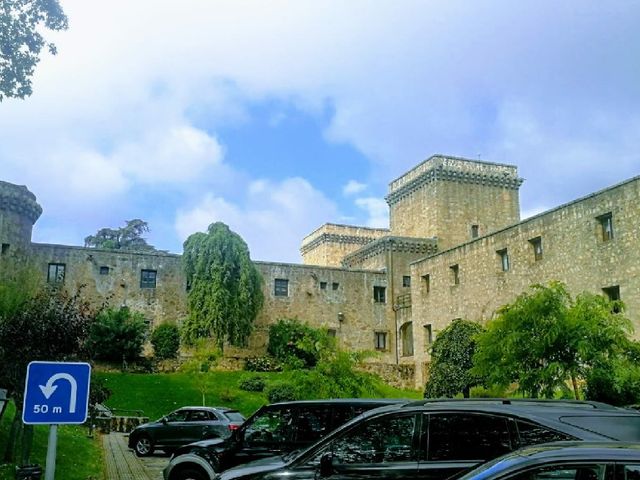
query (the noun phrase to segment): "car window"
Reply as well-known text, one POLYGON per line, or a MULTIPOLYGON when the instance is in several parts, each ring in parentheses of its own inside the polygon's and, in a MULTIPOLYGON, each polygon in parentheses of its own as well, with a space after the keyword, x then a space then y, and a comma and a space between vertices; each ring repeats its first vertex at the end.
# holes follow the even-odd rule
POLYGON ((570 464, 568 465, 562 465, 546 466, 533 469, 509 477, 509 480, 605 480, 606 465, 602 464, 588 464, 580 465, 570 464))
POLYGON ((186 421, 188 411, 186 410, 179 410, 174 412, 173 412, 166 416, 166 420, 169 422, 181 422, 186 421))
POLYGON ((229 421, 234 422, 244 422, 245 418, 238 412, 234 411, 227 411, 223 413, 225 414, 224 415, 229 421))
POLYGON ((416 415, 405 415, 401 416, 388 416, 380 418, 375 418, 351 430, 341 437, 332 442, 331 449, 335 462, 343 464, 366 463, 383 463, 409 461, 415 460, 415 454, 413 443, 416 421, 416 415))
POLYGON ((430 414, 428 422, 423 421, 423 431, 421 437, 421 460, 427 459, 431 461, 486 460, 494 458, 512 450, 506 418, 490 415, 451 412, 442 414, 430 414))
POLYGON ((618 416, 610 415, 597 415, 577 416, 564 416, 560 418, 562 422, 604 435, 615 440, 636 442, 640 442, 640 415, 622 415, 618 416))
POLYGON ((623 480, 640 480, 640 464, 634 464, 630 465, 624 465, 624 476, 623 480))
POLYGON ((518 420, 516 423, 517 425, 520 447, 556 441, 571 440, 575 438, 572 436, 546 428, 542 426, 527 422, 518 420))
POLYGON ((296 417, 295 412, 290 408, 266 410, 253 418, 251 424, 247 425, 244 434, 244 438, 245 444, 252 446, 266 444, 271 445, 291 442, 294 434, 294 429, 292 426, 296 417))
POLYGON ((297 443, 312 443, 324 436, 331 431, 330 427, 332 419, 332 413, 330 407, 326 406, 308 407, 304 406, 298 410, 297 417, 295 424, 295 430, 294 441, 297 443))
POLYGON ((207 411, 197 410, 190 411, 186 421, 207 421, 212 419, 211 413, 207 411))

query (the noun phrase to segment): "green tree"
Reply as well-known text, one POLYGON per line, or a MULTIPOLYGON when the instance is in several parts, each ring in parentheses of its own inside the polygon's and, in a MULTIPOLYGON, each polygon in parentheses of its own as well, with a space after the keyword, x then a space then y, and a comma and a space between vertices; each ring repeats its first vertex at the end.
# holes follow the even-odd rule
POLYGON ((146 240, 141 236, 149 231, 148 223, 139 219, 127 220, 125 226, 117 229, 105 228, 101 229, 94 235, 87 236, 85 239, 85 247, 97 248, 115 250, 142 251, 155 251, 154 247, 148 244, 146 240))
POLYGON ((131 311, 127 306, 116 309, 107 309, 100 312, 90 330, 88 344, 95 358, 113 361, 133 360, 140 357, 147 332, 147 325, 141 313, 131 311))
POLYGON ((248 247, 239 235, 231 231, 227 225, 217 222, 209 226, 207 233, 197 233, 190 236, 184 244, 183 262, 188 288, 189 315, 184 325, 184 337, 187 342, 193 342, 195 338, 211 337, 221 350, 226 342, 235 346, 245 346, 248 338, 252 331, 255 319, 263 303, 262 283, 260 273, 251 261, 248 247))
POLYGON ((151 335, 151 343, 154 349, 154 354, 157 359, 165 359, 176 358, 177 356, 180 345, 180 335, 178 327, 174 324, 164 323, 154 329, 151 335))
POLYGON ((473 357, 476 347, 476 337, 485 329, 477 323, 461 319, 456 319, 438 335, 432 347, 431 354, 431 363, 429 369, 429 377, 426 383, 424 394, 425 398, 452 397, 462 392, 465 399, 469 397, 470 388, 480 383, 480 378, 471 372, 473 365, 473 357))
POLYGON ((41 33, 42 27, 55 31, 68 29, 68 20, 61 7, 58 0, 0 0, 0 102, 6 97, 24 98, 32 94, 32 84, 31 80, 35 67, 40 59, 40 52, 45 46, 53 55, 57 53, 55 45, 46 41, 41 33))
POLYGON ((595 366, 619 355, 628 344, 627 335, 631 329, 631 323, 622 315, 614 312, 620 309, 621 305, 610 301, 601 296, 587 293, 580 294, 574 303, 564 284, 552 281, 548 286, 534 285, 531 291, 523 293, 511 304, 503 306, 498 312, 498 317, 487 324, 487 331, 478 337, 477 353, 474 357, 474 372, 486 377, 488 383, 505 386, 517 381, 520 389, 534 397, 540 396, 552 397, 557 389, 571 379, 575 397, 579 398, 578 379, 586 377, 595 366))
POLYGON ((267 348, 267 352, 281 363, 293 368, 313 368, 318 363, 324 351, 335 350, 335 339, 329 336, 326 329, 316 329, 305 324, 296 319, 281 319, 269 328, 269 338, 267 348))

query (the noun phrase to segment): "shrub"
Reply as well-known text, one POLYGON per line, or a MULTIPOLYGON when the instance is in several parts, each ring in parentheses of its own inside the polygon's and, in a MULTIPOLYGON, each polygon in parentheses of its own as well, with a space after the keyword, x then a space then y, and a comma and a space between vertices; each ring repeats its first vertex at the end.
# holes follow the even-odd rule
POLYGON ((244 369, 248 371, 259 372, 272 372, 281 371, 282 369, 281 365, 274 358, 267 356, 260 357, 253 357, 247 358, 244 369))
POLYGON ((95 323, 91 326, 88 344, 95 358, 113 361, 132 360, 140 357, 147 330, 147 326, 141 313, 131 311, 126 307, 118 309, 108 309, 101 312, 96 319, 95 323))
POLYGON ((253 392, 260 392, 264 391, 266 384, 264 378, 257 376, 247 377, 241 378, 238 385, 241 390, 253 392))
POLYGON ((631 361, 626 359, 613 360, 609 364, 599 366, 593 369, 588 375, 586 385, 585 397, 590 400, 600 401, 619 406, 635 404, 640 403, 640 367, 631 361))
POLYGON ((295 319, 281 319, 269 328, 269 339, 267 349, 268 353, 282 363, 292 368, 312 368, 317 364, 324 352, 333 350, 335 346, 334 339, 330 337, 325 330, 313 328, 295 319))
POLYGON ((298 399, 298 393, 296 389, 293 384, 287 383, 279 383, 273 385, 267 389, 266 393, 268 399, 270 403, 275 403, 289 401, 293 401, 298 399))
POLYGON ((153 345, 155 358, 164 359, 176 358, 177 356, 180 345, 180 335, 178 327, 174 324, 163 323, 154 329, 151 336, 151 344, 153 345))

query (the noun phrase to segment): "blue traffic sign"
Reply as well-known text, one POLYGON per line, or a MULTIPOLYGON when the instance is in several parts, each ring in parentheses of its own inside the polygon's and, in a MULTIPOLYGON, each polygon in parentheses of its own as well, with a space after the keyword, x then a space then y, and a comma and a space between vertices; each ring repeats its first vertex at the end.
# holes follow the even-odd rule
POLYGON ((24 395, 23 412, 23 423, 28 424, 80 424, 85 422, 87 417, 89 396, 91 367, 88 363, 70 362, 52 362, 32 361, 28 366, 24 395))

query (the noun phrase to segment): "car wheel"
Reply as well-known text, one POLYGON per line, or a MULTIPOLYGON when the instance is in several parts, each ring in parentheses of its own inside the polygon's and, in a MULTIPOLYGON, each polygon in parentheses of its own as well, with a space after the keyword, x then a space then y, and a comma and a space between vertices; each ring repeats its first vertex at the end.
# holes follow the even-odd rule
POLYGON ((137 456, 142 457, 150 455, 153 451, 154 447, 151 438, 145 435, 138 438, 134 445, 134 449, 137 456))
POLYGON ((170 476, 171 480, 209 480, 209 478, 204 471, 196 468, 187 468, 179 470, 175 475, 170 476))

